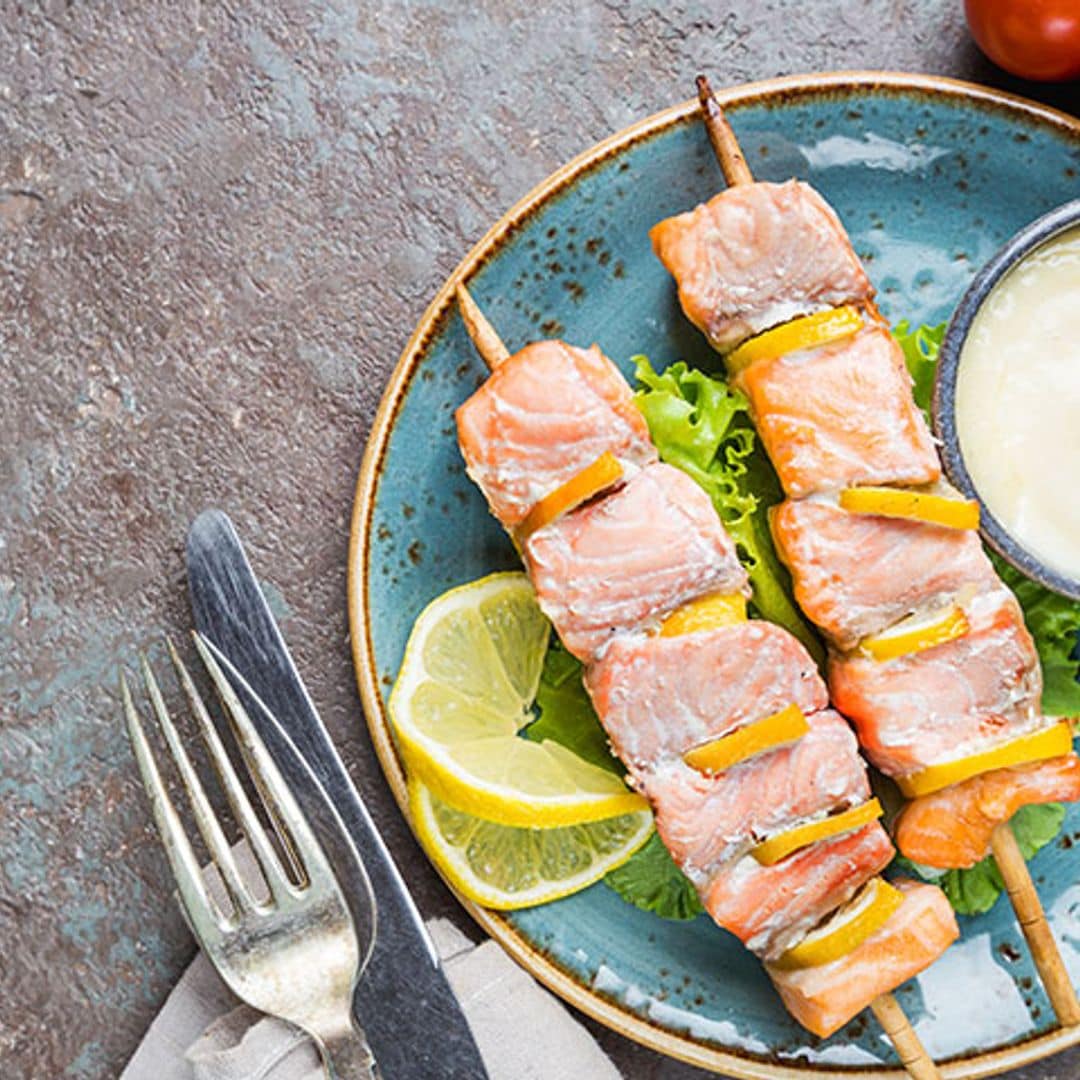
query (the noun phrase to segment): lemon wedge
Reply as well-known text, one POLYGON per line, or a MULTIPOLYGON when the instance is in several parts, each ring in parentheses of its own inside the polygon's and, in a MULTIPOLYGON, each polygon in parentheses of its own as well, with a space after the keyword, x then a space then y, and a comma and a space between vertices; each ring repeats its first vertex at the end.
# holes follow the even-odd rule
POLYGON ((903 903, 903 893, 881 878, 872 879, 845 905, 832 914, 829 918, 771 964, 775 969, 786 970, 818 966, 836 961, 849 953, 884 925, 903 903))
POLYGON ((1066 755, 1072 750, 1072 733, 1070 723, 1063 721, 1034 733, 1024 735, 979 753, 951 761, 933 764, 916 773, 894 778, 902 793, 909 798, 923 796, 989 771, 1045 760, 1066 755))
POLYGON ((538 607, 532 587, 523 573, 497 573, 447 592, 428 605, 414 625, 389 706, 394 731, 407 769, 442 801, 471 814, 505 825, 554 828, 643 810, 648 805, 641 796, 628 790, 618 776, 586 761, 554 741, 532 742, 517 734, 533 719, 531 711, 550 635, 550 625, 538 607))
POLYGON ((712 773, 721 772, 744 760, 760 753, 797 740, 810 730, 804 715, 797 705, 791 704, 783 709, 764 718, 748 724, 726 735, 687 751, 683 756, 686 763, 701 772, 712 773))
POLYGON ((868 486, 840 490, 838 500, 840 508, 855 513, 921 521, 955 529, 972 530, 979 528, 979 505, 977 501, 951 497, 937 493, 893 488, 868 486))
POLYGON ((729 594, 712 594, 687 603, 666 618, 660 626, 659 634, 664 637, 675 636, 713 629, 747 621, 747 599, 740 593, 729 594))
POLYGON ((877 661, 887 661, 908 654, 925 650, 961 637, 969 632, 969 623, 963 610, 958 604, 953 604, 944 609, 928 615, 915 615, 901 621, 882 633, 865 638, 859 644, 859 648, 877 661))
POLYGON ((533 533, 549 524, 612 485, 623 476, 622 466, 611 452, 605 452, 566 482, 542 498, 530 511, 515 529, 515 537, 520 545, 533 533))
POLYGON ((819 841, 861 828, 880 817, 883 811, 878 799, 872 797, 868 802, 816 821, 809 822, 767 839, 752 850, 751 854, 759 864, 767 866, 773 865, 790 854, 819 841))
POLYGON ((744 370, 757 360, 776 357, 800 350, 820 346, 855 334, 863 325, 862 315, 856 307, 848 305, 795 319, 755 336, 739 346, 726 357, 727 368, 733 374, 744 370))
POLYGON ((443 803, 414 777, 408 784, 410 808, 419 841, 434 864, 457 891, 471 901, 493 909, 510 910, 556 900, 589 886, 630 858, 647 841, 654 827, 650 811, 638 811, 588 823, 544 829, 520 828, 486 821, 443 803))

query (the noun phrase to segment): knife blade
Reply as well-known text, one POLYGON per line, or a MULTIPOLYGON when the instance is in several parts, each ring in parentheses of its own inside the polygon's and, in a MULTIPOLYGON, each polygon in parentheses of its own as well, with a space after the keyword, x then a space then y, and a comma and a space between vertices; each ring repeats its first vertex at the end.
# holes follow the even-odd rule
POLYGON ((230 520, 222 511, 208 510, 195 519, 187 536, 187 564, 190 596, 197 630, 221 652, 241 678, 235 688, 280 769, 295 782, 298 776, 293 757, 282 744, 283 733, 308 765, 337 811, 361 859, 377 903, 370 954, 356 988, 354 1007, 384 1080, 486 1080, 487 1074, 466 1020, 451 989, 417 908, 322 722, 294 664, 230 520))

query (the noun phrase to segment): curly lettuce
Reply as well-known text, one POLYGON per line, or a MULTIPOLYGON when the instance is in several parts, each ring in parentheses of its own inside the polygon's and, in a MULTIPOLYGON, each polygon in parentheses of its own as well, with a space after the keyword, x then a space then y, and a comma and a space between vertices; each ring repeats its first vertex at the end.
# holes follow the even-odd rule
POLYGON ((789 629, 807 648, 820 665, 824 655, 820 640, 801 614, 792 597, 790 576, 775 552, 768 524, 768 509, 783 499, 782 489, 752 427, 746 397, 723 381, 678 361, 658 374, 645 356, 637 356, 635 374, 640 388, 634 396, 662 460, 686 472, 705 490, 734 541, 753 588, 752 609, 763 618, 789 629))

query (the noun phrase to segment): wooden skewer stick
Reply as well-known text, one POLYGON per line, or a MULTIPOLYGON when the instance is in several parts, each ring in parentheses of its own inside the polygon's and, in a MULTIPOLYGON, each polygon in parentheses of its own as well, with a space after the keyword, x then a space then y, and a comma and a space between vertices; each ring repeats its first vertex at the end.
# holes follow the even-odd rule
POLYGON ((456 285, 456 299, 468 334, 482 359, 490 369, 494 370, 509 358, 510 352, 462 283, 456 285))
MULTIPOLYGON (((905 1068, 914 1080, 941 1080, 937 1067, 928 1055, 902 1009, 891 994, 883 994, 874 1000, 869 1006, 894 1046, 905 1068)), ((509 358, 510 352, 463 284, 458 283, 455 290, 457 302, 468 334, 479 354, 489 369, 494 370, 509 358)))
POLYGON ((869 1007, 893 1045, 905 1069, 914 1080, 940 1080, 939 1070, 926 1051, 899 1004, 891 993, 885 993, 873 1000, 869 1007))
POLYGON ((1060 1023, 1064 1026, 1080 1025, 1080 1002, 1050 929, 1027 865, 1010 824, 1005 822, 995 827, 991 839, 991 849, 1041 979, 1060 1023))
POLYGON ((704 121, 709 138, 728 184, 732 186, 753 183, 753 176, 746 162, 736 137, 717 99, 706 76, 700 75, 695 79, 704 121))
MULTIPOLYGON (((914 1080, 940 1080, 940 1073, 899 1004, 890 992, 879 996, 870 1004, 870 1008, 893 1045, 905 1069, 914 1080)), ((735 185, 753 183, 753 178, 734 133, 705 76, 700 75, 696 81, 704 122, 713 148, 728 184, 735 185)))
MULTIPOLYGON (((1009 824, 1005 822, 997 826, 992 835, 992 851, 1036 966, 1059 1021, 1064 1026, 1080 1025, 1080 1003, 1051 931, 1028 869, 1009 824)), ((707 78, 698 76, 697 87, 705 124, 722 170, 729 185, 750 183, 752 178, 733 131, 712 91, 707 78)))

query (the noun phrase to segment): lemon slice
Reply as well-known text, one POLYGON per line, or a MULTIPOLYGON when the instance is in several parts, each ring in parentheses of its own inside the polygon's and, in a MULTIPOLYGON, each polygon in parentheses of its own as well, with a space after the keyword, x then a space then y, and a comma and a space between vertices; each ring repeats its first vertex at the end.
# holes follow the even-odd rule
POLYGON ((872 797, 868 802, 816 821, 806 823, 767 839, 749 852, 759 864, 767 866, 773 865, 793 852, 825 839, 863 827, 881 816, 883 811, 878 799, 872 797))
POLYGON ((445 803, 491 821, 522 827, 550 827, 575 824, 642 810, 647 805, 641 796, 628 790, 620 778, 552 741, 535 743, 517 735, 533 718, 531 711, 551 630, 538 606, 531 586, 522 572, 494 574, 441 595, 423 611, 413 627, 389 705, 393 726, 406 767, 445 803))
POLYGON ((522 828, 490 822, 456 809, 438 799, 414 777, 408 784, 410 806, 417 836, 429 857, 455 889, 467 898, 490 909, 509 910, 552 901, 585 888, 625 862, 647 841, 654 827, 650 811, 637 811, 598 821, 546 829, 522 828))
POLYGON ((658 633, 664 637, 675 636, 713 629, 747 621, 747 603, 743 594, 729 594, 713 594, 691 601, 675 611, 662 622, 658 633))
POLYGON ((962 608, 955 603, 930 615, 915 615, 903 620, 884 632, 863 639, 858 647, 877 661, 887 661, 908 654, 925 650, 961 637, 969 632, 969 624, 962 608))
POLYGON ((537 502, 515 530, 515 537, 520 545, 533 533, 554 521, 618 481, 623 475, 622 466, 611 452, 605 452, 588 466, 537 502))
POLYGON ((803 349, 820 346, 856 333, 863 326, 863 318, 856 307, 848 305, 795 319, 753 337, 728 354, 726 361, 729 371, 734 374, 743 370, 759 359, 775 357, 803 349))
POLYGON ((777 712, 748 724, 726 735, 687 751, 683 756, 685 763, 702 772, 715 773, 725 770, 742 761, 757 754, 797 740, 809 731, 807 720, 797 705, 791 704, 777 712))
POLYGON ((832 914, 829 918, 771 964, 775 969, 786 970, 818 966, 832 962, 848 954, 885 924, 903 902, 903 893, 881 878, 873 878, 845 905, 832 914))
POLYGON ((979 528, 979 503, 975 501, 928 492, 893 488, 868 486, 841 490, 838 498, 839 506, 849 512, 921 521, 955 529, 972 530, 979 528))
POLYGON ((933 764, 916 773, 894 778, 902 793, 909 798, 923 796, 989 771, 1045 760, 1066 755, 1072 750, 1072 731, 1069 722, 1059 722, 1050 727, 1020 737, 979 753, 951 761, 933 764))

